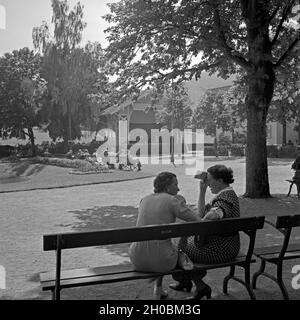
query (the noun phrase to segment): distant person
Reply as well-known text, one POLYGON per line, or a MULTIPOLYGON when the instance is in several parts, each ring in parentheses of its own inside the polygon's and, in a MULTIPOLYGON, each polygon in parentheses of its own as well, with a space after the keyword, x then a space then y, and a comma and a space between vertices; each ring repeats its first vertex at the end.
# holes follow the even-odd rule
MULTIPOLYGON (((138 216, 136 226, 158 225, 174 223, 177 217, 184 221, 200 221, 200 216, 192 211, 186 204, 182 196, 177 195, 179 189, 176 175, 170 172, 160 172, 154 180, 154 193, 146 196, 140 201, 138 216)), ((166 272, 172 270, 176 267, 178 260, 178 250, 170 238, 163 240, 156 240, 137 242, 132 243, 129 250, 129 255, 131 260, 137 271, 154 272, 166 272)), ((155 297, 159 299, 164 298, 168 295, 162 288, 162 277, 159 277, 156 281, 154 288, 155 297)))
POLYGON ((290 140, 289 139, 287 145, 293 146, 294 145, 292 141, 290 140))
POLYGON ((109 154, 107 150, 105 150, 103 154, 102 160, 103 164, 109 166, 110 164, 110 159, 109 154))
POLYGON ((298 145, 296 151, 296 158, 291 167, 294 171, 295 169, 295 173, 292 179, 294 180, 297 188, 297 194, 299 198, 300 196, 300 145, 298 145))

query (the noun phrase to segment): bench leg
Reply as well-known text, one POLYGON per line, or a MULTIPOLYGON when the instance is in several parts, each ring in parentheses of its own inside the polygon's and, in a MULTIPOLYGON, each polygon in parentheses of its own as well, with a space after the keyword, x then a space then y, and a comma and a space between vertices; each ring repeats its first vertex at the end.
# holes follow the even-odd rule
POLYGON ((297 195, 299 199, 300 197, 300 183, 296 183, 297 191, 297 195))
POLYGON ((294 183, 293 181, 290 185, 289 190, 287 196, 287 198, 290 194, 292 189, 292 187, 294 183))
POLYGON ((259 270, 256 272, 254 274, 252 278, 252 288, 255 289, 256 289, 256 285, 257 279, 260 275, 264 273, 266 263, 262 258, 261 260, 261 264, 259 270))
POLYGON ((283 281, 282 276, 282 263, 279 263, 277 266, 277 282, 283 295, 284 299, 285 300, 289 300, 289 296, 286 288, 283 281))
POLYGON ((228 295, 228 283, 230 279, 234 277, 235 270, 235 266, 231 266, 230 269, 230 271, 228 275, 224 278, 223 283, 223 293, 224 295, 228 295))
POLYGON ((289 300, 289 298, 288 293, 283 281, 282 276, 282 263, 278 262, 277 265, 277 278, 274 276, 264 271, 266 263, 266 261, 262 259, 260 269, 255 273, 254 274, 252 278, 252 288, 256 289, 256 283, 258 276, 262 275, 272 280, 277 283, 280 289, 285 300, 289 300))
POLYGON ((51 299, 54 300, 55 300, 55 289, 51 290, 51 299))
POLYGON ((55 287, 52 291, 51 289, 51 299, 54 300, 60 300, 60 290, 56 290, 55 287))
POLYGON ((250 269, 250 265, 249 265, 245 267, 245 285, 251 299, 252 300, 256 300, 256 298, 251 286, 250 269))

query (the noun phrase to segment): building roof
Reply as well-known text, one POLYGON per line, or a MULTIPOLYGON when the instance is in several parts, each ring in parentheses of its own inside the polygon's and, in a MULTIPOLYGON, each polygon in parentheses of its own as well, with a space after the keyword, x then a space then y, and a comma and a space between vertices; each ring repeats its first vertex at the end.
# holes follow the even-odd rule
POLYGON ((152 108, 159 108, 162 106, 164 98, 160 99, 158 102, 154 102, 150 96, 151 92, 150 90, 146 90, 142 92, 141 92, 140 96, 136 99, 128 99, 123 102, 123 103, 119 105, 115 105, 108 108, 101 113, 101 115, 112 115, 126 110, 126 108, 132 108, 132 110, 137 111, 142 111, 147 112, 152 108))
POLYGON ((227 85, 225 86, 219 87, 207 89, 207 92, 226 92, 233 86, 231 85, 227 85))

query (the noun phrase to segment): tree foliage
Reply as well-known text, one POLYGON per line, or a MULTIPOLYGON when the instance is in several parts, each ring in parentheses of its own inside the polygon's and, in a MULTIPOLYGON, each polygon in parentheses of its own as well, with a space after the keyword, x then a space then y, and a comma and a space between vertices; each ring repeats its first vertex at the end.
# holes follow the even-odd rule
POLYGON ((249 60, 250 49, 255 50, 249 47, 250 34, 249 27, 259 29, 264 19, 264 33, 268 26, 270 30, 266 33, 271 51, 269 58, 257 49, 257 53, 264 56, 264 60, 270 60, 278 68, 298 42, 298 35, 295 30, 285 23, 291 16, 291 12, 295 1, 228 0, 224 1, 212 0, 205 1, 171 0, 160 0, 156 1, 146 0, 122 0, 117 3, 110 4, 111 14, 106 15, 105 19, 113 25, 107 29, 110 44, 108 52, 112 63, 111 70, 120 76, 120 84, 126 82, 127 86, 139 86, 153 81, 177 78, 182 81, 184 79, 200 78, 202 70, 207 70, 225 77, 237 72, 241 67, 248 69, 255 63, 249 60), (260 12, 260 17, 254 14, 260 12))
POLYGON ((101 65, 102 49, 100 43, 88 43, 83 49, 79 46, 81 41, 82 33, 87 23, 83 22, 83 7, 78 3, 71 11, 66 1, 52 0, 52 5, 53 13, 52 22, 54 26, 54 33, 52 37, 49 33, 49 28, 45 22, 39 27, 33 29, 33 39, 35 48, 43 52, 42 76, 47 80, 48 94, 43 114, 50 136, 54 139, 61 137, 66 141, 81 137, 81 125, 85 125, 90 123, 90 118, 95 108, 92 101, 93 94, 99 93, 99 83, 107 81, 104 75, 99 73, 99 69, 101 65))
POLYGON ((298 125, 293 129, 297 130, 300 123, 300 110, 299 106, 300 90, 299 84, 297 84, 299 77, 298 73, 300 70, 293 68, 285 71, 281 73, 276 82, 275 86, 274 95, 270 108, 268 116, 268 121, 278 121, 283 127, 283 144, 286 144, 286 127, 287 123, 295 121, 298 125), (288 71, 289 74, 285 73, 288 71))
POLYGON ((206 134, 213 136, 217 136, 217 129, 222 129, 223 132, 228 131, 233 127, 233 119, 231 111, 226 103, 226 98, 227 90, 221 90, 216 89, 212 90, 207 90, 200 101, 199 104, 193 114, 192 122, 194 128, 203 128, 206 134))
POLYGON ((6 138, 10 138, 14 137, 24 139, 27 137, 29 138, 32 146, 32 154, 35 155, 35 149, 33 128, 40 125, 40 114, 42 103, 42 97, 46 89, 45 82, 40 76, 40 70, 41 58, 28 48, 24 48, 19 50, 15 50, 11 53, 6 53, 0 60, 0 136, 6 138))
POLYGON ((281 69, 289 68, 290 64, 299 59, 299 28, 295 27, 295 21, 290 20, 298 14, 293 9, 297 0, 207 0, 203 1, 177 0, 122 0, 117 3, 110 4, 111 14, 106 15, 106 20, 112 24, 107 30, 109 43, 108 56, 111 62, 111 72, 119 76, 117 84, 132 90, 138 89, 149 83, 174 79, 181 81, 186 79, 199 78, 203 69, 225 78, 231 74, 243 71, 247 78, 247 92, 245 104, 247 112, 246 192, 247 197, 270 197, 267 161, 266 136, 266 119, 273 94, 276 75, 281 69))
POLYGON ((156 113, 157 120, 160 125, 165 127, 169 130, 176 129, 184 130, 186 128, 190 126, 191 118, 192 114, 192 110, 190 107, 190 102, 186 91, 183 86, 172 86, 174 87, 168 90, 164 93, 163 104, 162 108, 158 109, 156 113))

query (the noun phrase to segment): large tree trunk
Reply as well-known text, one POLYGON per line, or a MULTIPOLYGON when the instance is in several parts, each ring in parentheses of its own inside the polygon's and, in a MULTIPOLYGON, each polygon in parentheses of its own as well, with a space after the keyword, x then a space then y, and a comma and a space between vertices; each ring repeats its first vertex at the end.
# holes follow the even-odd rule
POLYGON ((266 110, 257 111, 257 109, 248 104, 247 109, 247 137, 246 160, 246 191, 245 196, 252 198, 261 198, 270 196, 268 177, 267 152, 266 141, 266 110))
POLYGON ((266 17, 268 17, 267 7, 264 0, 250 1, 241 1, 248 32, 248 47, 249 67, 247 68, 248 82, 248 92, 246 101, 247 115, 247 139, 246 162, 246 191, 245 196, 252 198, 263 198, 270 197, 268 173, 266 138, 266 120, 269 106, 271 102, 274 90, 275 75, 274 66, 271 61, 272 53, 272 46, 269 37, 269 26, 266 17))
POLYGON ((268 172, 266 138, 266 121, 268 110, 271 100, 273 94, 275 78, 274 72, 271 64, 265 63, 259 66, 261 78, 255 77, 250 77, 247 100, 246 99, 247 115, 247 141, 246 164, 246 191, 245 196, 252 198, 261 198, 270 197, 268 174, 268 172))
POLYGON ((250 77, 247 100, 246 99, 247 113, 247 142, 246 165, 246 191, 245 196, 252 198, 263 198, 270 197, 268 174, 268 172, 266 138, 266 121, 268 110, 271 100, 273 94, 275 78, 274 72, 270 63, 264 63, 259 66, 261 77, 250 77))

